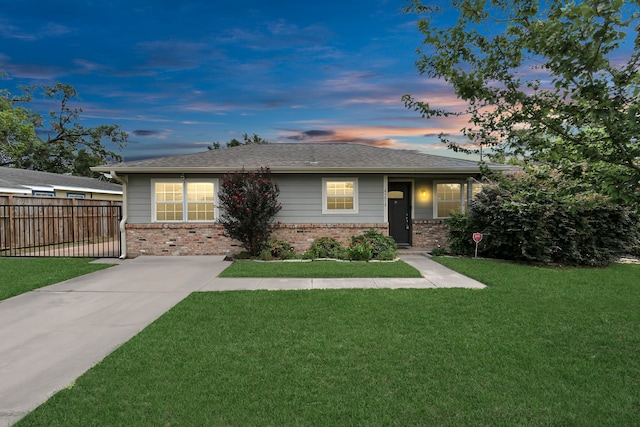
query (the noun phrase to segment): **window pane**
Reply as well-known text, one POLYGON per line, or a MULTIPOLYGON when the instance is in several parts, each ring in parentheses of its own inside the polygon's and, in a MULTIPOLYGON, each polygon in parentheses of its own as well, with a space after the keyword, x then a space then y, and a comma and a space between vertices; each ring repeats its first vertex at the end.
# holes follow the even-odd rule
POLYGON ((473 183, 472 186, 472 198, 475 198, 478 194, 482 192, 483 188, 483 184, 477 183, 473 183))
POLYGON ((354 209, 354 202, 352 197, 327 197, 327 209, 331 210, 338 209, 346 210, 350 210, 354 209))
POLYGON ((187 221, 214 221, 214 183, 187 183, 187 221))
POLYGON ((182 183, 155 183, 156 221, 182 221, 183 217, 183 207, 182 203, 183 197, 183 187, 182 183))
POLYGON ((181 221, 183 218, 182 203, 162 203, 157 205, 156 210, 156 221, 181 221))
POLYGON ((437 184, 437 200, 460 200, 461 196, 461 184, 437 184))
POLYGON ((444 202, 438 202, 438 210, 437 217, 449 217, 453 213, 459 213, 461 209, 460 201, 455 201, 453 202, 449 201, 444 202))
POLYGON ((156 201, 182 201, 182 183, 156 183, 155 188, 156 197, 156 201))
POLYGON ((354 193, 354 183, 351 181, 340 182, 336 181, 327 182, 327 195, 330 196, 341 196, 339 195, 352 196, 354 193))
POLYGON ((442 184, 437 184, 436 189, 437 217, 441 218, 448 217, 455 212, 457 213, 461 211, 463 202, 466 202, 465 184, 457 183, 444 183, 442 184))
POLYGON ((188 215, 187 217, 188 221, 212 221, 214 218, 214 205, 207 203, 189 203, 188 206, 188 215))
POLYGON ((199 201, 203 202, 206 201, 213 202, 214 187, 213 183, 187 183, 187 201, 199 201))
POLYGON ((404 197, 404 192, 402 191, 389 191, 388 194, 388 199, 403 199, 404 197))

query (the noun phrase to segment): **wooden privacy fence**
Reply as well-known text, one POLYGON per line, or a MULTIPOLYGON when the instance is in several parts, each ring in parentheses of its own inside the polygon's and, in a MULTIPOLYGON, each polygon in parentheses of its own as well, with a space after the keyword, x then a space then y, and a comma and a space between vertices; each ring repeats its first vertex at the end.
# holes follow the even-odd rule
POLYGON ((121 218, 121 202, 104 200, 66 199, 11 196, 0 196, 0 256, 86 257, 118 257, 120 253, 120 239, 119 222, 121 218))

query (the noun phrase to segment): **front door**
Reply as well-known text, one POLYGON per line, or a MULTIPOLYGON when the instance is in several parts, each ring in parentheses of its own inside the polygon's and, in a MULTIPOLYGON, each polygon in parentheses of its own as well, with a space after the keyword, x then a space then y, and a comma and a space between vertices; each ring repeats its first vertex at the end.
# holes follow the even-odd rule
POLYGON ((411 245, 411 183, 407 182, 389 182, 388 187, 388 209, 389 233, 395 240, 398 245, 411 245))

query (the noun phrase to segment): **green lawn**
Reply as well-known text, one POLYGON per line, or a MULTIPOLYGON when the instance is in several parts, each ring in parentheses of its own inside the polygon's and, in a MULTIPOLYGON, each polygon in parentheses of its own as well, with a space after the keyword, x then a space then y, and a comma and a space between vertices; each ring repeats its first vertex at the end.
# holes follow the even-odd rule
POLYGON ((218 277, 259 277, 282 278, 402 278, 422 277, 419 271, 402 261, 390 262, 342 262, 324 260, 308 262, 249 262, 243 261, 235 262, 221 273, 218 277))
POLYGON ((30 257, 20 258, 12 258, 0 257, 0 300, 8 298, 42 287, 105 268, 111 266, 104 264, 89 264, 92 259, 82 258, 34 258, 30 257))
POLYGON ((19 426, 205 425, 258 426, 432 425, 445 426, 582 425, 640 425, 640 266, 617 265, 604 269, 548 269, 484 260, 445 259, 440 261, 490 285, 483 289, 265 291, 194 293, 23 420, 19 426))

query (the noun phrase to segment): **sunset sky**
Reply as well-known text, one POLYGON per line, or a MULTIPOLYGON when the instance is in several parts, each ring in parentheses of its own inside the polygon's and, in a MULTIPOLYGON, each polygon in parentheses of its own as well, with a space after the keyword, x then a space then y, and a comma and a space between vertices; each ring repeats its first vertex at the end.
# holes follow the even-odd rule
MULTIPOLYGON (((16 93, 18 85, 69 83, 77 89, 84 125, 118 124, 130 134, 128 147, 122 152, 126 160, 202 151, 214 141, 226 142, 245 133, 258 135, 272 142, 355 142, 399 148, 411 148, 444 155, 453 155, 435 138, 439 132, 456 133, 465 125, 458 119, 424 120, 416 113, 406 109, 400 99, 406 92, 437 106, 455 106, 457 102, 446 84, 420 76, 414 64, 421 39, 415 24, 416 16, 402 14, 403 0, 361 0, 312 2, 241 0, 232 1, 100 0, 62 0, 56 1, 0 0, 0 68, 10 75, 0 86, 16 93)), ((44 114, 53 107, 39 100, 32 105, 44 114)))

